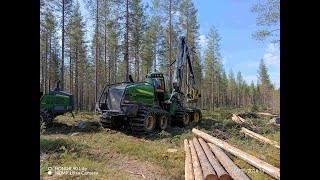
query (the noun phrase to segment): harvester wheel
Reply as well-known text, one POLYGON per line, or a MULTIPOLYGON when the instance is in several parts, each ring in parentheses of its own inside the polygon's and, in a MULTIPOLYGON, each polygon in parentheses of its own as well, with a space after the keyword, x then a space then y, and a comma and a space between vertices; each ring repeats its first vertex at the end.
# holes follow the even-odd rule
POLYGON ((156 122, 156 118, 153 112, 150 110, 144 107, 143 107, 139 109, 137 117, 131 119, 131 127, 132 131, 137 132, 148 132, 146 133, 152 132, 155 128, 157 123, 156 122))
POLYGON ((156 119, 154 115, 150 113, 149 113, 144 120, 144 124, 146 132, 152 132, 154 129, 156 125, 156 119))
POLYGON ((197 111, 193 113, 193 119, 194 123, 198 124, 200 121, 201 117, 201 113, 197 111))
POLYGON ((173 118, 172 123, 173 125, 184 126, 183 118, 185 113, 184 110, 179 110, 177 111, 175 113, 171 118, 172 120, 173 118))
POLYGON ((100 117, 100 121, 103 127, 106 128, 111 128, 111 119, 107 118, 100 117))
POLYGON ((190 114, 185 112, 183 116, 183 122, 184 126, 188 126, 190 122, 190 114))
POLYGON ((120 129, 123 125, 122 119, 118 117, 113 117, 111 120, 111 124, 112 128, 116 129, 120 129))
POLYGON ((157 124, 159 125, 157 125, 160 130, 166 130, 170 125, 170 120, 168 115, 164 114, 160 115, 157 121, 157 124))
POLYGON ((49 112, 45 110, 41 110, 40 113, 40 128, 42 124, 45 123, 45 127, 47 128, 51 128, 53 125, 53 119, 54 121, 53 115, 49 113, 49 112))

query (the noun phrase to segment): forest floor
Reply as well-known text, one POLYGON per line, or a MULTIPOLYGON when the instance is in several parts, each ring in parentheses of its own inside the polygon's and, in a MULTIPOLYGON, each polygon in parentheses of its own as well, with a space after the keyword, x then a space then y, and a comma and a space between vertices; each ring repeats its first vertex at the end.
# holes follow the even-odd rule
MULTIPOLYGON (((105 129, 95 125, 99 119, 97 114, 85 112, 81 112, 76 115, 74 120, 69 114, 57 117, 55 127, 47 129, 40 136, 40 173, 41 179, 71 179, 88 179, 184 179, 184 168, 185 156, 183 142, 184 139, 190 139, 195 136, 191 131, 193 125, 184 128, 178 127, 173 127, 166 131, 158 132, 148 135, 137 135, 133 134, 129 131, 120 131, 105 129), (54 169, 51 176, 48 175, 48 167, 56 168, 61 167, 81 168, 81 171, 74 170, 73 172, 92 173, 89 175, 58 175, 54 169), (90 122, 86 128, 80 130, 77 126, 80 121, 90 122), (177 149, 177 152, 167 152, 168 149, 177 149)), ((198 128, 203 131, 224 140, 230 144, 262 160, 279 168, 280 166, 280 150, 270 145, 266 145, 239 133, 240 127, 231 120, 231 113, 243 113, 245 110, 238 109, 228 110, 202 111, 204 119, 198 128)), ((252 117, 248 116, 243 118, 249 121, 241 125, 270 139, 280 143, 280 128, 267 124, 272 117, 264 116, 252 117)), ((256 170, 253 166, 227 153, 230 158, 252 179, 273 179, 268 175, 256 170)))

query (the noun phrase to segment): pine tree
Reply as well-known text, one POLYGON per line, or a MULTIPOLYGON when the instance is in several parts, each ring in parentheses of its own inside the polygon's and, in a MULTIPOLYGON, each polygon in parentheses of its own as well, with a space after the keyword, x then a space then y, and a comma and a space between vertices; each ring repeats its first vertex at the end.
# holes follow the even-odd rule
POLYGON ((262 28, 258 30, 253 33, 253 38, 259 41, 263 41, 268 38, 272 38, 271 42, 280 45, 280 0, 266 0, 262 3, 255 4, 251 9, 251 12, 259 14, 258 15, 256 21, 256 25, 260 27, 262 28))
POLYGON ((269 103, 270 93, 271 85, 269 77, 267 70, 267 68, 265 64, 263 59, 262 58, 259 65, 258 74, 258 83, 261 93, 261 100, 262 106, 266 108, 269 107, 269 103))
MULTIPOLYGON (((100 12, 100 16, 103 20, 102 19, 103 26, 102 24, 103 30, 103 52, 104 58, 103 56, 104 62, 102 66, 103 68, 103 75, 102 82, 104 82, 103 84, 110 82, 111 77, 110 68, 111 68, 109 64, 111 62, 107 63, 108 56, 107 49, 108 44, 107 39, 107 32, 108 28, 107 26, 108 22, 110 19, 111 6, 112 4, 111 0, 102 0, 100 5, 101 9, 99 12, 100 12), (108 66, 108 71, 107 69, 108 66)), ((110 59, 109 60, 110 62, 110 59)))
POLYGON ((253 81, 251 81, 250 88, 250 104, 255 105, 256 105, 255 89, 255 86, 253 81))
POLYGON ((70 46, 73 50, 74 63, 74 95, 75 109, 76 113, 82 106, 83 96, 83 83, 84 65, 84 61, 86 57, 85 51, 84 38, 84 25, 80 11, 80 7, 78 2, 76 2, 74 13, 72 16, 73 17, 70 23, 70 29, 72 26, 72 30, 71 28, 69 33, 70 42, 70 46))
POLYGON ((237 98, 236 93, 237 90, 235 76, 234 78, 234 73, 232 69, 230 69, 229 76, 229 82, 228 86, 229 94, 229 99, 230 103, 229 106, 233 108, 236 106, 236 102, 237 98))
MULTIPOLYGON (((178 15, 179 21, 179 28, 176 29, 181 29, 181 32, 177 31, 181 34, 185 35, 191 55, 192 59, 192 64, 197 55, 195 52, 198 47, 196 41, 196 37, 198 37, 199 33, 198 34, 199 29, 199 25, 197 21, 197 10, 191 0, 183 0, 179 8, 179 17, 178 15)), ((189 92, 188 86, 186 85, 188 82, 188 77, 187 75, 189 70, 186 61, 184 71, 184 75, 185 82, 183 85, 182 89, 186 90, 185 91, 185 92, 189 92)))
MULTIPOLYGON (((131 33, 132 38, 131 43, 133 56, 134 58, 134 77, 135 81, 139 81, 140 79, 140 68, 139 70, 140 64, 140 52, 142 41, 142 37, 145 30, 145 21, 146 19, 144 15, 144 8, 142 4, 141 5, 141 0, 133 0, 131 8, 132 10, 131 14, 132 14, 131 18, 132 24, 131 33)), ((152 57, 149 59, 152 60, 152 57)))
POLYGON ((176 23, 176 19, 174 19, 174 15, 177 11, 179 7, 180 3, 180 0, 156 0, 153 2, 155 6, 156 5, 161 13, 161 16, 162 22, 166 24, 166 26, 163 30, 162 35, 162 42, 160 56, 160 60, 164 61, 165 62, 161 62, 163 70, 167 70, 167 74, 169 75, 169 80, 170 84, 172 84, 173 72, 173 66, 170 66, 175 58, 174 53, 174 47, 175 49, 174 43, 177 43, 178 39, 177 36, 174 36, 174 32, 178 30, 178 28, 173 28, 173 27, 176 23))
POLYGON ((237 98, 237 106, 239 107, 244 103, 240 100, 242 100, 242 89, 243 79, 240 71, 238 71, 236 80, 237 86, 237 90, 236 94, 237 98))
POLYGON ((49 73, 52 71, 52 61, 54 61, 54 55, 53 51, 55 48, 55 46, 58 46, 58 43, 55 43, 57 39, 57 21, 52 11, 50 11, 45 13, 44 22, 44 26, 45 46, 45 57, 43 65, 44 83, 44 92, 49 92, 51 89, 56 80, 57 79, 52 79, 52 74, 49 73))
POLYGON ((208 35, 207 34, 208 42, 207 48, 205 51, 205 57, 206 71, 207 83, 211 85, 209 89, 211 90, 211 94, 209 96, 211 100, 211 108, 214 109, 215 103, 216 86, 215 77, 215 69, 214 69, 216 65, 215 65, 219 58, 220 59, 221 59, 220 50, 220 35, 219 35, 217 30, 214 25, 210 28, 208 35))
POLYGON ((60 76, 60 80, 61 90, 64 90, 65 83, 64 82, 64 64, 65 46, 65 33, 66 35, 65 28, 65 23, 70 17, 72 11, 73 5, 73 0, 55 0, 56 10, 58 12, 61 14, 61 21, 60 19, 61 25, 61 57, 60 76))
POLYGON ((221 100, 224 107, 226 107, 228 104, 228 79, 225 71, 223 67, 222 68, 222 91, 221 89, 222 93, 222 98, 221 100))
POLYGON ((141 73, 143 76, 151 72, 152 70, 152 66, 154 54, 153 47, 153 37, 155 33, 154 29, 149 27, 145 33, 144 38, 144 43, 142 46, 142 61, 141 68, 142 66, 141 73))

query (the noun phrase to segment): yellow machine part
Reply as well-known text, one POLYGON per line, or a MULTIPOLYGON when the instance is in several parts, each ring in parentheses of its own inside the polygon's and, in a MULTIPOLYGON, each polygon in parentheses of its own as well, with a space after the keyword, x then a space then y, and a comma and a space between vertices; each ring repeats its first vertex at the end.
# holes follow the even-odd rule
POLYGON ((193 88, 191 88, 191 89, 188 94, 189 94, 189 97, 188 102, 193 102, 191 103, 196 102, 198 101, 198 100, 201 96, 200 91, 193 88))

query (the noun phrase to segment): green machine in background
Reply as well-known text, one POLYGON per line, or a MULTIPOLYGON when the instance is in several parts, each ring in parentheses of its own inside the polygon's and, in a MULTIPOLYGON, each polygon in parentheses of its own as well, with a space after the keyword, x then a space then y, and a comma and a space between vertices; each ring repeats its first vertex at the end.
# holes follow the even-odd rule
POLYGON ((186 126, 192 121, 199 123, 202 117, 200 109, 187 107, 184 104, 184 98, 187 98, 187 103, 196 103, 201 96, 199 92, 195 87, 195 83, 191 55, 185 37, 179 37, 178 56, 175 62, 176 64, 172 83, 169 82, 169 79, 166 74, 159 72, 151 73, 147 75, 144 81, 135 83, 129 75, 130 82, 124 82, 113 84, 107 84, 100 94, 96 103, 96 111, 100 113, 100 119, 103 126, 111 128, 129 127, 131 129, 136 132, 151 132, 156 128, 162 130, 164 130, 168 128, 172 122, 186 126), (185 94, 181 92, 183 80, 183 70, 186 64, 188 68, 189 72, 187 83, 188 92, 185 94))
POLYGON ((50 127, 53 125, 53 121, 56 116, 64 114, 68 112, 70 112, 73 116, 72 112, 74 109, 74 96, 68 92, 60 91, 59 85, 60 81, 58 81, 56 86, 53 90, 46 94, 43 94, 42 90, 40 88, 40 127, 44 122, 46 127, 50 127))

